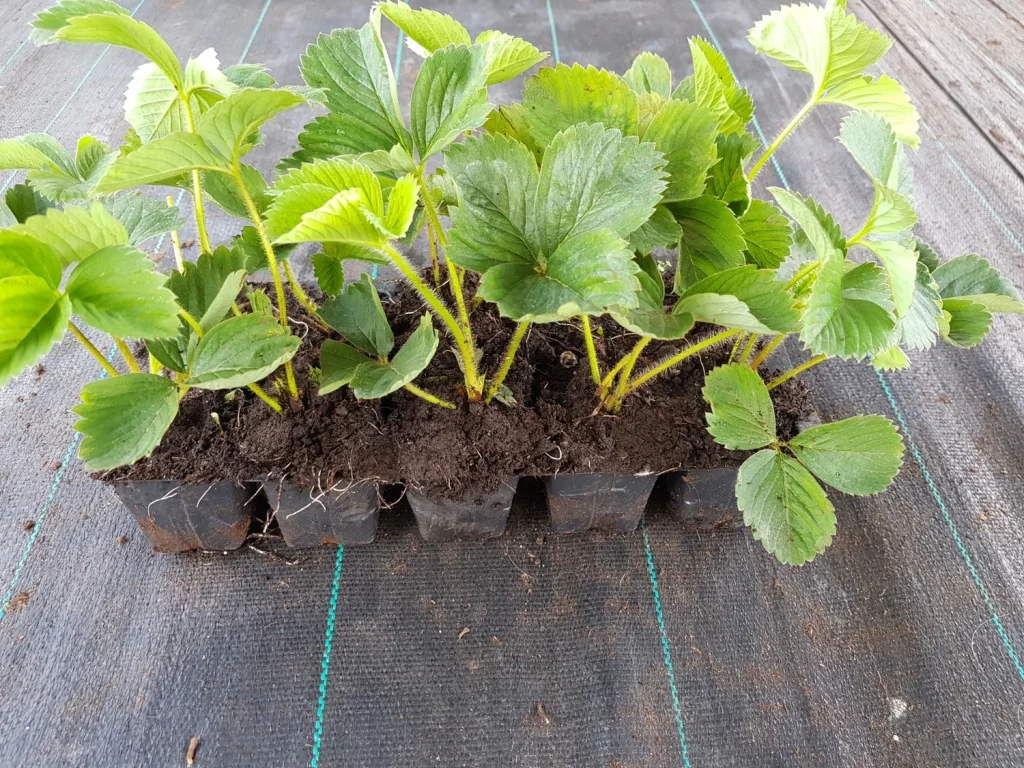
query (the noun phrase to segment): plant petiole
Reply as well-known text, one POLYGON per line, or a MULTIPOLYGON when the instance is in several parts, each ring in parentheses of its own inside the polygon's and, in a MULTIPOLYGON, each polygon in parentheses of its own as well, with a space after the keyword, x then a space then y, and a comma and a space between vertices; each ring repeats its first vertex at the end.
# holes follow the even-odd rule
POLYGON ((517 326, 515 333, 510 341, 502 363, 487 389, 485 396, 485 402, 489 404, 498 391, 512 366, 517 351, 520 344, 531 324, 530 322, 520 322, 517 326))
POLYGON ((785 334, 780 334, 773 340, 766 345, 758 354, 750 364, 751 369, 756 370, 778 346, 785 339, 785 334))
POLYGON ((748 177, 748 181, 753 181, 768 160, 796 127, 817 103, 821 91, 815 93, 786 126, 779 135, 764 152, 752 168, 748 177))
POLYGON ((586 314, 580 316, 591 373, 594 383, 600 388, 602 381, 599 363, 597 357, 596 350, 589 318, 586 314))
POLYGON ((448 401, 438 397, 410 383, 405 385, 404 388, 411 393, 431 403, 446 409, 452 410, 456 410, 456 405, 448 401))
POLYGON ((124 359, 131 373, 140 373, 141 371, 139 366, 133 354, 128 346, 123 339, 115 336, 113 339, 117 347, 124 359))
POLYGON ((827 359, 827 355, 820 354, 800 365, 795 367, 768 383, 767 388, 769 391, 777 387, 801 373, 813 367, 827 359))
POLYGON ((650 380, 689 357, 718 343, 740 334, 741 330, 727 330, 706 339, 685 349, 652 368, 636 379, 627 387, 623 395, 627 395, 645 384, 650 380))
POLYGON ((119 375, 117 371, 106 359, 102 354, 73 322, 69 322, 68 327, 76 338, 81 342, 86 349, 97 361, 101 366, 110 376, 115 377, 119 375))

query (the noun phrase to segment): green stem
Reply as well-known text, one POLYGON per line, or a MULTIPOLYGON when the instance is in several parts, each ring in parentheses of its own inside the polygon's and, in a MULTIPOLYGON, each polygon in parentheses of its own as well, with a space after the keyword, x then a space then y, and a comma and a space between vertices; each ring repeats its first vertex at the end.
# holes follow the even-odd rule
POLYGON ((195 333, 198 338, 203 338, 204 332, 198 321, 186 310, 182 308, 179 308, 179 313, 186 321, 195 333))
POLYGON ((588 315, 584 314, 580 316, 582 326, 592 377, 595 384, 600 388, 602 379, 590 322, 588 315))
POLYGON ((758 334, 752 333, 738 361, 738 362, 745 363, 749 357, 752 351, 758 337, 758 334))
POLYGON ((110 376, 115 377, 119 375, 117 371, 105 358, 102 354, 73 322, 69 322, 68 326, 73 334, 83 345, 86 349, 97 361, 101 366, 110 376))
POLYGON ((440 288, 441 283, 440 274, 440 269, 436 244, 433 232, 433 226, 428 220, 427 229, 427 235, 429 244, 432 266, 435 288, 440 288))
POLYGON ((477 370, 473 347, 468 342, 459 323, 437 294, 425 284, 416 271, 401 254, 388 243, 382 247, 397 267, 427 302, 447 327, 455 341, 463 361, 464 373, 468 396, 472 400, 480 399, 483 389, 477 370))
MULTIPOLYGON (((178 230, 171 230, 171 235, 176 264, 178 271, 183 273, 185 270, 179 235, 178 230)), ((174 202, 172 196, 167 196, 166 201, 169 207, 174 207, 174 202)))
POLYGON ((456 406, 452 403, 423 390, 410 383, 405 385, 404 388, 411 393, 431 403, 450 410, 455 410, 456 406))
POLYGON ((741 344, 747 333, 742 332, 736 339, 731 350, 729 355, 728 362, 731 363, 735 361, 741 344))
POLYGON ((247 386, 253 392, 273 410, 279 414, 283 413, 282 407, 278 401, 267 393, 257 384, 254 383, 247 386))
POLYGON ((601 382, 597 394, 598 398, 603 400, 606 392, 611 387, 616 375, 619 373, 629 358, 628 354, 621 358, 615 366, 608 373, 601 382))
MULTIPOLYGON (((233 175, 243 201, 256 230, 267 258, 274 284, 279 313, 280 323, 287 333, 291 333, 288 321, 285 294, 278 263, 273 247, 268 238, 259 212, 246 188, 241 175, 238 159, 236 157, 233 164, 233 175)), ((288 388, 293 400, 299 400, 299 395, 291 360, 284 364, 288 388)))
POLYGON ((847 248, 851 247, 856 244, 867 235, 873 223, 872 218, 874 217, 869 217, 860 231, 847 240, 847 248))
MULTIPOLYGON (((199 170, 192 170, 194 208, 198 234, 202 252, 208 253, 212 251, 205 222, 204 204, 202 198, 201 178, 199 170)), ((195 123, 189 95, 179 92, 185 111, 188 129, 189 133, 195 133, 195 123)))
POLYGON ((127 344, 120 337, 113 337, 115 344, 123 357, 131 373, 140 373, 141 371, 133 354, 127 344))
POLYGON ((727 330, 713 336, 700 343, 692 345, 649 370, 634 381, 627 388, 623 395, 627 395, 645 384, 650 380, 689 357, 718 343, 741 333, 739 330, 727 330))
POLYGON ((756 370, 778 346, 785 339, 785 334, 781 334, 763 348, 750 364, 751 369, 756 370))
POLYGON ((500 367, 486 391, 485 398, 485 402, 490 403, 505 379, 512 365, 519 346, 527 331, 531 324, 530 322, 520 322, 517 326, 516 330, 509 344, 500 367))
POLYGON ((305 292, 301 285, 297 280, 290 266, 290 260, 284 259, 280 262, 291 290, 293 294, 303 307, 309 312, 311 320, 323 330, 329 330, 328 326, 320 320, 318 313, 318 309, 305 292))
POLYGON ((776 378, 766 386, 769 391, 777 387, 801 373, 817 365, 827 359, 827 355, 821 354, 816 356, 776 378))
POLYGON ((786 126, 779 135, 765 151, 760 157, 751 170, 749 174, 748 180, 752 181, 757 175, 771 156, 816 104, 821 93, 816 92, 809 101, 805 104, 791 121, 786 126))
POLYGON ((636 363, 642 351, 652 340, 648 337, 643 337, 637 343, 631 352, 626 358, 621 372, 619 376, 618 384, 609 404, 609 409, 613 412, 617 412, 621 407, 624 398, 628 390, 629 380, 636 363))

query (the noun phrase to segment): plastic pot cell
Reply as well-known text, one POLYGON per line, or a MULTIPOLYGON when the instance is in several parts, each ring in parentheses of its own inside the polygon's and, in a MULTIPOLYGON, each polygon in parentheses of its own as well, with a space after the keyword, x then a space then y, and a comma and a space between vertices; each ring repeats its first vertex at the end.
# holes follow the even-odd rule
POLYGON ((483 494, 471 489, 456 499, 436 499, 411 488, 407 489, 406 496, 415 516, 421 536, 428 541, 442 541, 456 539, 486 539, 499 537, 504 533, 508 516, 515 494, 518 478, 510 478, 493 493, 483 494))
POLYGON ((243 546, 250 526, 250 506, 258 491, 258 485, 225 481, 197 484, 162 480, 113 483, 112 488, 122 503, 135 518, 138 525, 158 552, 177 553, 196 550, 227 551, 243 546))
POLYGON ((699 530, 719 530, 742 526, 741 514, 736 505, 735 490, 738 468, 728 468, 718 468, 666 473, 662 478, 668 506, 674 517, 687 528, 699 530))
POLYGON ((324 489, 291 482, 286 479, 267 480, 263 488, 287 545, 297 548, 340 544, 346 546, 370 544, 374 539, 378 523, 379 499, 376 484, 366 482, 324 489))
POLYGON ((558 533, 572 533, 593 529, 611 532, 632 532, 639 524, 658 476, 654 474, 634 475, 630 474, 595 473, 591 474, 562 474, 544 478, 552 530, 558 533))

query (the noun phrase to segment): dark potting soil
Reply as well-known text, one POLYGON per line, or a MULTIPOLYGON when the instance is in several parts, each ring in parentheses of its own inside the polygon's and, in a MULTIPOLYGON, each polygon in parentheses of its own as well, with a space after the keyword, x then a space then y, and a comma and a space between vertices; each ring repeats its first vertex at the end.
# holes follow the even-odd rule
MULTIPOLYGON (((372 477, 383 483, 404 483, 442 497, 461 497, 469 487, 482 494, 492 492, 509 477, 575 472, 639 473, 738 465, 747 454, 727 451, 712 440, 705 427, 705 404, 700 393, 705 373, 728 358, 731 344, 720 345, 687 360, 627 398, 619 415, 595 414, 595 394, 580 328, 573 322, 531 326, 505 382, 515 397, 515 405, 468 403, 460 392, 462 377, 453 344, 436 318, 441 338, 436 356, 415 384, 460 406, 454 411, 442 409, 403 390, 377 401, 357 401, 347 387, 321 398, 309 378, 310 368, 319 366, 319 349, 325 336, 294 300, 289 306, 290 316, 305 324, 294 327, 306 337, 293 363, 302 401, 278 416, 246 389, 227 393, 194 389, 183 399, 176 421, 149 460, 99 476, 109 480, 174 479, 201 483, 223 478, 249 480, 280 474, 323 487, 372 477)), ((483 305, 471 314, 474 336, 489 372, 498 365, 516 324, 498 316, 491 305, 483 305)), ((772 391, 781 437, 793 435, 798 421, 812 412, 807 387, 792 380, 772 391)), ((402 285, 393 297, 381 296, 396 337, 396 350, 412 332, 426 308, 419 295, 402 285)), ((598 355, 605 372, 632 348, 637 340, 608 318, 593 320, 598 355)), ((641 371, 682 347, 681 343, 651 342, 634 370, 641 371)), ((262 383, 285 405, 289 400, 281 374, 262 383)), ((697 326, 686 343, 711 335, 713 328, 697 326)))

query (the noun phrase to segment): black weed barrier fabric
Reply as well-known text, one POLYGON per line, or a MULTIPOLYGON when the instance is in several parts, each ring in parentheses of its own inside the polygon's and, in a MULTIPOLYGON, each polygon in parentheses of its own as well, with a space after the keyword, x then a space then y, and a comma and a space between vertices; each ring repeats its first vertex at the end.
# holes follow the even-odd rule
MULTIPOLYGON (((909 442, 904 472, 888 494, 862 500, 837 495, 838 536, 829 552, 801 570, 779 566, 744 530, 689 534, 656 508, 636 534, 556 536, 529 495, 516 502, 505 537, 487 542, 424 544, 404 504, 383 512, 378 540, 368 548, 295 550, 269 545, 221 555, 155 556, 109 490, 89 480, 76 461, 70 407, 95 366, 69 343, 0 395, 0 766, 182 766, 190 740, 197 736, 196 766, 1024 766, 1024 529, 1019 518, 1024 504, 1024 332, 1012 318, 970 355, 948 349, 914 360, 910 371, 879 377, 869 368, 834 363, 811 372, 817 406, 826 420, 874 411, 898 420, 909 442)), ((720 47, 759 106, 758 129, 771 139, 803 102, 806 84, 800 76, 752 56, 744 31, 774 6, 766 0, 429 2, 477 31, 496 27, 527 38, 567 62, 579 60, 622 72, 641 49, 658 52, 681 74, 690 69, 685 37, 699 34, 720 47)), ((922 235, 949 255, 976 248, 1018 285, 1024 284, 1023 184, 899 44, 885 62, 929 119, 914 161, 922 235)), ((65 143, 87 131, 113 144, 125 133, 118 103, 137 60, 123 51, 67 46, 21 46, 29 19, 46 3, 17 0, 0 5, 0 134, 47 131, 65 143)), ((284 82, 297 83, 298 54, 320 31, 363 24, 369 3, 323 3, 316 0, 134 0, 135 16, 159 28, 181 55, 216 45, 222 63, 265 62, 284 82)), ((861 178, 835 143, 839 114, 823 108, 802 125, 762 176, 765 184, 791 185, 853 221, 847 202, 861 178)), ((256 163, 267 176, 309 114, 294 113, 273 124, 256 163)), ((237 224, 214 214, 210 231, 223 240, 237 224)), ((408 99, 413 61, 406 49, 400 87, 408 99)), ((851 8, 873 27, 872 5, 851 8)))

